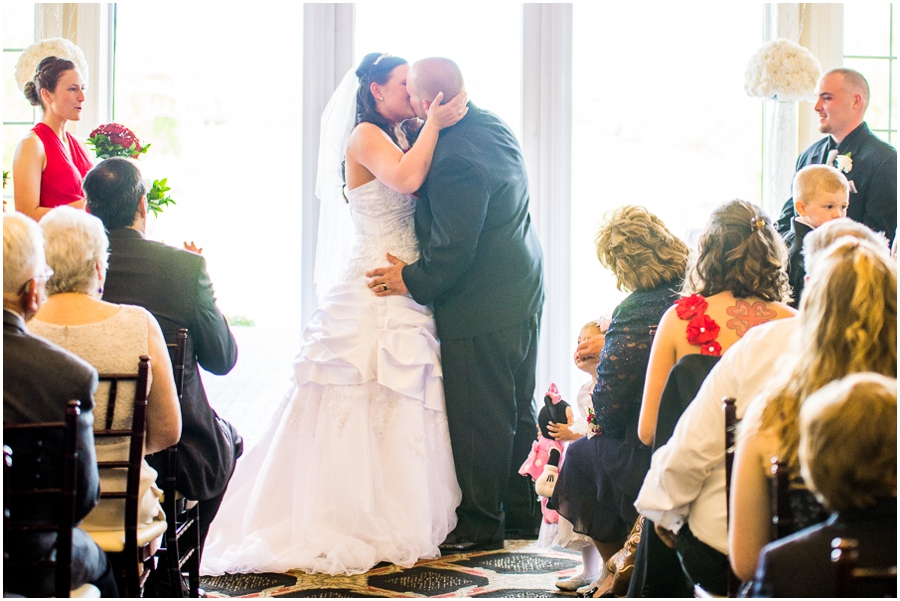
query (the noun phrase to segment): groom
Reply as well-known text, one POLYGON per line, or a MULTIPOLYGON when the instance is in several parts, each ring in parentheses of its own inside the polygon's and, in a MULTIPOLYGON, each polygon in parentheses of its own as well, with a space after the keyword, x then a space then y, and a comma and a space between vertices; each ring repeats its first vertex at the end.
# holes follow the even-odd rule
MULTIPOLYGON (((447 414, 457 476, 463 497, 457 512, 459 522, 440 549, 445 553, 503 548, 505 528, 536 532, 541 513, 532 511, 534 491, 529 482, 516 472, 527 456, 536 432, 533 395, 541 309, 543 304, 542 251, 528 214, 529 196, 525 166, 519 143, 507 125, 493 114, 469 103, 469 113, 456 125, 441 131, 430 172, 420 192, 415 218, 421 258, 408 266, 389 254, 390 267, 367 272, 370 287, 378 296, 409 293, 418 304, 433 304, 441 350, 447 414)), ((438 92, 451 99, 463 88, 463 76, 455 63, 446 58, 430 58, 414 63, 407 76, 407 89, 416 114, 423 119, 438 92)))

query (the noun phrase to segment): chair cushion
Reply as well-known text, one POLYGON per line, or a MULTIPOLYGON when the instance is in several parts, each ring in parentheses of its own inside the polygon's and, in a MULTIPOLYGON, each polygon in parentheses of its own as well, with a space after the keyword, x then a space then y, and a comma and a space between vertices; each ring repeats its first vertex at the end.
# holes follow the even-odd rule
MULTIPOLYGON (((88 533, 101 549, 108 553, 123 552, 125 544, 125 530, 119 530, 117 531, 88 531, 88 533)), ((137 530, 137 543, 139 547, 148 544, 166 533, 167 525, 165 521, 156 521, 137 530)))

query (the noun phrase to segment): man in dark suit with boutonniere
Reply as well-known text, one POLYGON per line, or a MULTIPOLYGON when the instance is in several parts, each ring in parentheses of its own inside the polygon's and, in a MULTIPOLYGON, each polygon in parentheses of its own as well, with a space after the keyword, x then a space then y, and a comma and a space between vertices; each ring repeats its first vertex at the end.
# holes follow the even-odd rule
MULTIPOLYGON (((433 304, 438 335, 440 339, 447 414, 456 472, 462 494, 457 526, 440 548, 445 553, 502 548, 506 535, 535 535, 541 512, 532 512, 534 493, 529 481, 516 473, 526 458, 536 434, 536 412, 533 398, 540 317, 544 299, 541 248, 529 214, 529 192, 524 161, 518 141, 503 120, 469 102, 467 115, 455 125, 441 131, 431 169, 420 192, 415 215, 421 258, 408 266, 388 255, 391 267, 369 271, 370 286, 376 295, 409 294, 421 305, 433 304)), ((458 65, 445 58, 428 58, 413 64, 407 77, 407 89, 416 114, 422 119, 439 91, 451 99, 465 86, 458 65)))
MULTIPOLYGON (((148 203, 138 167, 125 158, 109 158, 96 165, 85 177, 83 185, 89 211, 102 221, 108 232, 110 247, 109 266, 102 296, 106 301, 142 306, 153 314, 170 343, 174 342, 177 328, 188 328, 182 401, 183 430, 178 446, 177 490, 190 499, 199 501, 201 551, 211 523, 217 513, 237 460, 243 450, 243 440, 230 423, 220 418, 209 404, 197 365, 216 375, 228 374, 237 361, 237 346, 224 316, 218 308, 204 258, 199 254, 144 238, 148 203)), ((165 466, 165 452, 148 456, 148 462, 159 471, 165 466)))
MULTIPOLYGON (((816 91, 817 99, 814 109, 819 114, 819 131, 829 135, 813 144, 801 154, 797 162, 797 171, 810 164, 824 164, 836 167, 846 175, 850 186, 848 217, 886 235, 892 241, 897 229, 897 150, 873 134, 863 120, 869 101, 869 85, 861 74, 851 69, 840 68, 828 72, 819 80, 816 91)), ((776 228, 783 235, 790 231, 795 212, 793 199, 789 199, 784 206, 776 228)))

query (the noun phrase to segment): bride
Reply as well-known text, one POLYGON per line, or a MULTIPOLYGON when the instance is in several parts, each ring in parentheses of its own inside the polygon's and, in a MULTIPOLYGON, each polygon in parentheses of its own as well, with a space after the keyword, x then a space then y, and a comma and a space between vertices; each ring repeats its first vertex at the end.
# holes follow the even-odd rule
POLYGON ((240 460, 206 544, 202 559, 202 574, 284 572, 292 569, 332 574, 360 574, 382 561, 409 567, 420 558, 439 556, 438 546, 456 524, 455 510, 461 498, 453 463, 444 404, 439 346, 431 310, 406 296, 376 297, 368 287, 364 271, 383 262, 388 252, 410 263, 419 256, 414 227, 415 193, 427 174, 440 129, 457 123, 467 112, 464 91, 443 106, 435 100, 420 127, 406 90, 407 62, 397 57, 374 53, 366 56, 355 73, 349 72, 330 101, 324 115, 317 193, 322 199, 316 278, 320 293, 327 289, 303 334, 301 349, 294 362, 293 385, 258 444, 240 460), (341 193, 343 157, 355 245, 339 234, 349 215, 341 193))

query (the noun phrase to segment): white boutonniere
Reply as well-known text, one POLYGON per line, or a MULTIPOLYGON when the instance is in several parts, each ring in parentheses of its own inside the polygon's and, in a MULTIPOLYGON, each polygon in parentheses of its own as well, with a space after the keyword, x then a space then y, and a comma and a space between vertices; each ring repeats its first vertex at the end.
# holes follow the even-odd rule
POLYGON ((845 155, 837 155, 834 160, 834 164, 836 168, 840 171, 844 173, 849 173, 852 169, 852 165, 851 152, 849 152, 845 155))

